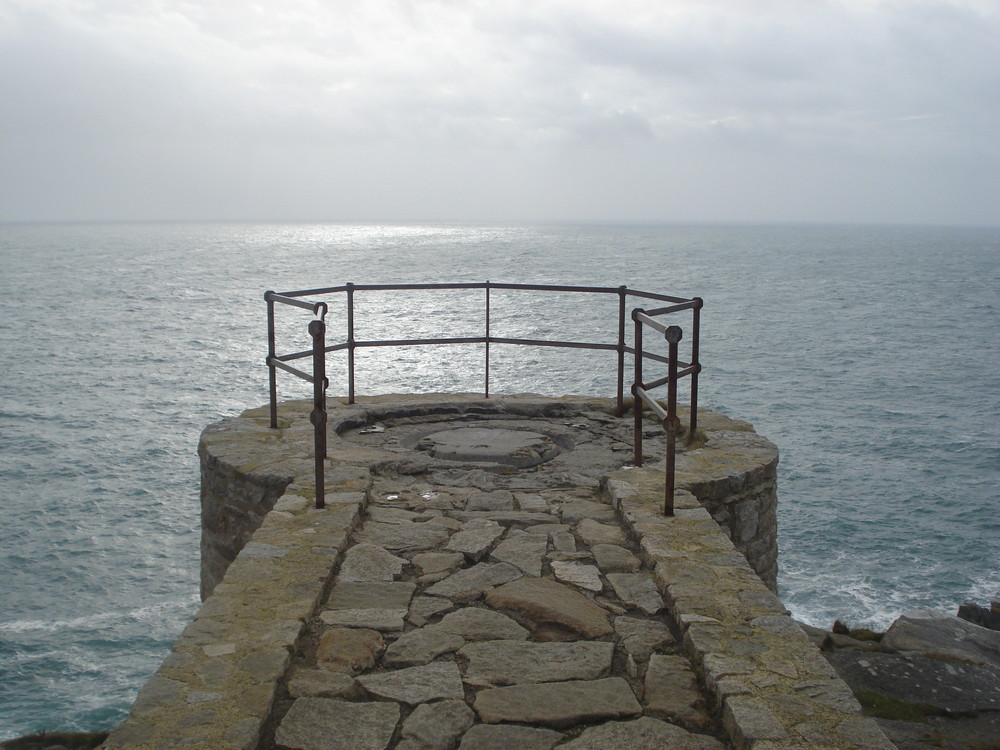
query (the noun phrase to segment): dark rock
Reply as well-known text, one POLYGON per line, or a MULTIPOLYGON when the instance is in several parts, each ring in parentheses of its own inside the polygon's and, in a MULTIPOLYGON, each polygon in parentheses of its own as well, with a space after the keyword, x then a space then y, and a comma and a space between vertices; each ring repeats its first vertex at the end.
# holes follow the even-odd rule
POLYGON ((915 652, 928 656, 936 656, 982 664, 990 664, 1000 670, 1000 632, 987 629, 953 616, 943 615, 927 610, 915 610, 897 619, 882 638, 882 646, 888 651, 915 652))
POLYGON ((1000 671, 990 666, 943 661, 916 654, 870 653, 846 651, 827 653, 826 657, 867 708, 871 708, 881 697, 901 710, 907 706, 912 707, 920 714, 961 714, 985 711, 1000 711, 1000 671))
POLYGON ((1000 630, 1000 600, 993 600, 989 609, 972 602, 966 602, 961 605, 958 610, 958 617, 980 626, 993 630, 1000 630))
POLYGON ((883 649, 879 642, 871 640, 860 640, 847 635, 835 633, 828 633, 818 645, 824 650, 831 651, 835 650, 848 649, 859 651, 878 651, 883 649))

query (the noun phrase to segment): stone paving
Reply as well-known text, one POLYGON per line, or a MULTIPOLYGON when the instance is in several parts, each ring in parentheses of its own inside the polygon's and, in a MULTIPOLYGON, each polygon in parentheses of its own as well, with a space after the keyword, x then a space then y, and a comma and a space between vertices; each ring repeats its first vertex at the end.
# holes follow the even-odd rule
POLYGON ((721 748, 740 750, 868 750, 893 747, 774 595, 776 448, 745 423, 700 409, 698 439, 679 452, 676 516, 663 517, 662 441, 656 424, 644 428, 646 467, 631 468, 631 420, 613 415, 613 401, 583 397, 374 396, 357 405, 331 399, 325 509, 314 509, 311 407, 306 401, 281 404, 278 430, 270 428, 266 406, 208 426, 199 441, 202 476, 202 606, 103 747, 107 750, 270 750, 274 748, 625 748, 721 748))
MULTIPOLYGON (((567 484, 564 465, 551 472, 469 474, 481 487, 455 485, 455 467, 417 476, 395 473, 375 481, 365 519, 354 535, 320 613, 309 624, 287 679, 287 698, 274 706, 272 747, 294 750, 333 750, 538 748, 680 748, 722 750, 722 728, 665 618, 657 616, 665 604, 611 507, 604 502, 594 481, 580 475, 578 487, 567 484)), ((543 434, 478 425, 423 439, 427 452, 445 451, 448 459, 536 466, 557 450, 543 434)))

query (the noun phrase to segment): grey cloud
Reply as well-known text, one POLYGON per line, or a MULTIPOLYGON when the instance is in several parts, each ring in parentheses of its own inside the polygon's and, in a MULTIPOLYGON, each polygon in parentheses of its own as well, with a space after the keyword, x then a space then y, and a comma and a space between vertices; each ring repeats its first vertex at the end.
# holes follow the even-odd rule
POLYGON ((0 218, 421 218, 759 218, 844 219, 880 216, 885 220, 996 221, 1000 208, 986 187, 1000 169, 998 113, 1000 14, 990 6, 943 0, 904 4, 857 2, 663 2, 648 0, 501 3, 285 2, 262 3, 112 2, 71 5, 0 0, 0 218))

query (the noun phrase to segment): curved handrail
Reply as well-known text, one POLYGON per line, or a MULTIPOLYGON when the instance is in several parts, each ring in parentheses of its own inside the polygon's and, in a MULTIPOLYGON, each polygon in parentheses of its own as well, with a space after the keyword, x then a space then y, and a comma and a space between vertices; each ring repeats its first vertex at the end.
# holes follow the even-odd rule
POLYGON ((315 427, 316 507, 323 507, 323 461, 326 456, 326 354, 346 350, 348 359, 348 403, 355 403, 355 350, 365 348, 460 344, 485 344, 484 396, 489 398, 490 366, 490 348, 492 344, 591 349, 617 351, 617 414, 624 413, 624 359, 626 354, 634 355, 635 377, 631 387, 636 417, 636 465, 641 465, 641 403, 647 403, 660 418, 668 437, 667 483, 665 513, 672 514, 674 444, 676 431, 676 382, 683 377, 691 377, 691 431, 695 430, 697 418, 697 379, 701 369, 698 357, 701 299, 680 297, 619 287, 499 283, 487 282, 388 284, 352 284, 279 293, 268 290, 264 295, 267 306, 270 427, 277 428, 277 369, 283 370, 313 384, 314 404, 311 420, 315 427), (484 289, 485 330, 483 336, 368 340, 356 340, 354 322, 356 293, 425 290, 447 291, 484 289), (616 295, 619 299, 616 344, 493 336, 490 325, 490 295, 492 290, 512 290, 616 295), (312 349, 278 355, 276 348, 275 303, 310 310, 314 317, 309 323, 312 349), (347 295, 346 341, 326 344, 328 304, 323 301, 306 301, 304 297, 347 295), (688 362, 678 361, 677 345, 682 336, 680 326, 662 324, 657 317, 690 310, 692 315, 691 336, 691 355, 688 362), (629 298, 666 302, 667 306, 646 310, 637 307, 632 313, 635 330, 635 346, 625 344, 626 304, 629 298), (667 356, 644 350, 640 328, 644 325, 664 335, 670 347, 667 356), (642 361, 646 359, 668 364, 668 376, 646 383, 642 383, 642 361), (664 411, 647 391, 668 384, 668 411, 664 411), (313 360, 312 374, 287 363, 309 357, 313 360))

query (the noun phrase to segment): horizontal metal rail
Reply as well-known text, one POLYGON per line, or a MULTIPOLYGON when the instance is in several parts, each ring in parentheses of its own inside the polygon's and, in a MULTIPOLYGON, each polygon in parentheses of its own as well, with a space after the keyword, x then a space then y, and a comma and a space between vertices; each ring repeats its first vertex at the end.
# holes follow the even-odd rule
POLYGON ((648 393, 646 389, 640 387, 636 389, 636 391, 640 398, 656 415, 661 422, 668 418, 668 412, 648 393))
MULTIPOLYGON (((670 376, 668 375, 651 382, 640 384, 640 387, 645 390, 651 390, 669 384, 670 376)), ((678 369, 675 378, 680 379, 700 371, 700 365, 696 366, 690 365, 685 365, 682 369, 678 369)), ((684 363, 679 362, 676 364, 680 365, 684 363)), ((667 360, 669 364, 669 358, 663 358, 667 360)))
POLYGON ((636 322, 640 322, 652 328, 660 333, 665 335, 669 327, 668 325, 660 322, 644 312, 636 311, 633 315, 636 322))
POLYGON ((313 376, 284 363, 276 359, 269 359, 269 365, 283 370, 300 378, 309 382, 313 382, 313 376))
MULTIPOLYGON (((369 291, 450 290, 468 290, 483 289, 585 293, 622 294, 622 288, 614 287, 500 283, 494 282, 467 282, 465 283, 421 283, 399 284, 350 284, 331 287, 301 290, 279 293, 269 292, 274 300, 292 305, 291 298, 310 296, 338 294, 351 290, 360 292, 369 291)), ((627 297, 631 297, 676 303, 692 303, 690 299, 656 293, 647 292, 625 288, 624 293, 627 297)))
MULTIPOLYGON (((697 378, 702 366, 698 363, 699 313, 703 303, 700 298, 689 299, 619 287, 497 283, 487 282, 381 284, 348 284, 280 293, 266 291, 268 330, 268 356, 271 426, 277 428, 277 370, 283 370, 314 385, 314 407, 310 419, 315 428, 316 507, 323 505, 323 461, 326 451, 326 353, 347 351, 348 403, 355 403, 355 353, 358 349, 439 345, 485 345, 485 372, 484 395, 489 398, 491 344, 617 351, 617 413, 624 412, 624 356, 632 355, 637 370, 632 387, 636 417, 636 465, 641 465, 641 404, 646 404, 664 425, 668 433, 667 466, 668 498, 665 502, 665 513, 672 514, 674 443, 677 422, 675 405, 677 380, 691 377, 691 430, 695 430, 697 417, 697 378), (355 294, 369 292, 456 291, 485 290, 485 335, 478 336, 357 340, 355 336, 355 294), (617 343, 585 342, 494 336, 491 329, 491 293, 499 290, 556 293, 580 293, 614 295, 618 298, 617 343), (275 303, 312 311, 309 331, 313 344, 312 349, 279 355, 276 350, 275 303), (326 345, 328 305, 326 301, 307 301, 304 297, 342 295, 346 297, 346 341, 326 345), (655 318, 687 310, 692 312, 691 356, 686 363, 677 358, 677 344, 681 337, 679 326, 665 324, 655 318), (631 313, 636 329, 635 347, 625 344, 626 301, 631 298, 652 300, 671 304, 651 310, 635 309, 631 313), (667 356, 643 349, 641 326, 647 326, 665 336, 671 347, 667 356), (668 365, 668 376, 644 384, 641 375, 644 359, 668 365), (668 385, 668 406, 666 410, 646 391, 668 385), (309 374, 286 363, 312 357, 314 374, 309 374)), ((404 314, 413 309, 401 305, 395 312, 404 314)))
POLYGON ((395 346, 401 347, 410 346, 414 346, 458 344, 472 344, 485 343, 488 339, 485 337, 453 337, 447 338, 409 339, 387 340, 368 340, 354 341, 352 345, 356 348, 390 347, 395 346))
POLYGON ((320 310, 327 311, 327 304, 324 302, 318 302, 310 303, 304 302, 289 295, 283 295, 272 292, 268 292, 265 296, 266 299, 310 310, 315 314, 319 314, 320 310))
POLYGON ((491 337, 490 341, 494 343, 546 347, 577 348, 615 351, 618 349, 617 345, 611 344, 590 343, 582 342, 571 342, 544 340, 522 339, 491 337))

